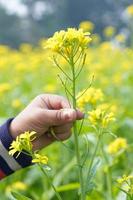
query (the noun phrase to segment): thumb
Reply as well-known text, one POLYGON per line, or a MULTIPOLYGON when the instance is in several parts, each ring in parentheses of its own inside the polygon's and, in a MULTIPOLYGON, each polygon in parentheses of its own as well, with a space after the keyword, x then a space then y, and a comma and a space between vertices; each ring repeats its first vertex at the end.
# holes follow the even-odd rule
POLYGON ((44 109, 44 116, 45 124, 47 124, 49 126, 54 126, 64 124, 66 123, 75 121, 77 118, 77 112, 73 109, 66 109, 54 110, 50 110, 46 109, 45 111, 44 109))

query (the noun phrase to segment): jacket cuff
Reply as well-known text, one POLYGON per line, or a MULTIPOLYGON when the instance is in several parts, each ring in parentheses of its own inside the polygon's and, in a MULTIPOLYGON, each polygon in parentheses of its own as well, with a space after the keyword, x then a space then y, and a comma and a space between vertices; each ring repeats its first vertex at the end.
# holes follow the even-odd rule
POLYGON ((9 119, 0 127, 0 178, 2 178, 12 173, 17 170, 28 166, 32 164, 31 163, 32 158, 29 156, 22 153, 16 158, 15 156, 10 156, 8 152, 9 150, 9 148, 13 140, 12 136, 11 135, 9 129, 11 121, 12 123, 13 118, 9 119))

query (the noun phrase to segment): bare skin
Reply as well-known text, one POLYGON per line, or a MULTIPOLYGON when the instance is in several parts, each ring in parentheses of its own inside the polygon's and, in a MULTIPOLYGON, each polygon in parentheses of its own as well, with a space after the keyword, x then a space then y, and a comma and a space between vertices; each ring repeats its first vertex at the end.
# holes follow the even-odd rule
POLYGON ((60 140, 65 140, 69 138, 71 134, 71 129, 74 121, 83 119, 84 115, 83 113, 78 110, 76 112, 74 109, 70 108, 70 106, 68 102, 64 97, 56 95, 48 94, 43 94, 38 96, 21 112, 19 113, 17 117, 12 120, 10 127, 10 132, 11 134, 14 139, 20 134, 26 131, 36 131, 37 133, 37 137, 33 143, 33 147, 36 151, 36 149, 40 149, 43 147, 45 147, 50 144, 56 140, 54 136, 52 136, 51 131, 51 127, 56 136, 60 140))

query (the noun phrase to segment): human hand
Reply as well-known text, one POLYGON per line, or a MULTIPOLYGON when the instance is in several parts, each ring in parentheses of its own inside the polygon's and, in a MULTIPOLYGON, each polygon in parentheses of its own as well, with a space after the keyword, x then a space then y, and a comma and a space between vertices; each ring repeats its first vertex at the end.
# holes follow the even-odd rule
POLYGON ((14 118, 10 125, 10 132, 12 136, 14 139, 20 134, 26 131, 33 131, 37 132, 37 137, 33 142, 33 149, 40 149, 50 144, 58 138, 60 140, 64 140, 70 137, 71 133, 71 129, 74 121, 82 119, 84 117, 83 113, 77 110, 71 109, 69 104, 67 100, 64 97, 56 95, 48 94, 43 94, 36 97, 18 116, 14 118), (51 134, 51 127, 55 134, 56 138, 51 134))

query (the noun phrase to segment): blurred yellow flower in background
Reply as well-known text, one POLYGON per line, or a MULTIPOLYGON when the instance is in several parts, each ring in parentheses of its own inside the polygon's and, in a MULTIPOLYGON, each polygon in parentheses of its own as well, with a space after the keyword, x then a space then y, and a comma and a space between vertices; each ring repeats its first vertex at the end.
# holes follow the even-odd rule
POLYGON ((95 44, 99 44, 101 40, 101 38, 99 34, 92 34, 91 39, 92 37, 92 42, 90 43, 95 44))
POLYGON ((18 182, 15 182, 10 185, 6 187, 6 193, 7 195, 14 190, 22 191, 26 191, 24 190, 28 189, 28 185, 25 183, 20 181, 16 181, 18 182))
POLYGON ((20 99, 14 99, 11 104, 13 108, 20 108, 22 105, 22 103, 20 99))
POLYGON ((126 8, 126 10, 129 16, 133 17, 133 4, 132 4, 126 8))
POLYGON ((57 88, 55 84, 45 84, 47 85, 43 87, 43 91, 45 92, 49 92, 50 93, 55 92, 57 88))
POLYGON ((84 32, 88 31, 91 32, 94 30, 95 25, 90 21, 82 21, 79 25, 79 27, 81 30, 82 28, 84 32))
POLYGON ((84 109, 86 104, 91 104, 95 105, 97 102, 102 101, 104 96, 102 90, 100 89, 94 88, 93 87, 89 88, 85 93, 85 90, 82 91, 78 93, 77 98, 78 98, 77 103, 78 107, 82 109, 83 111, 84 109))
POLYGON ((109 38, 114 36, 116 32, 116 28, 112 26, 108 26, 104 28, 106 29, 103 30, 104 36, 107 36, 105 37, 109 38))
POLYGON ((8 91, 11 90, 11 85, 8 83, 1 83, 0 86, 0 95, 3 93, 8 91))
POLYGON ((128 145, 127 142, 128 141, 124 138, 119 137, 119 138, 116 139, 108 145, 108 152, 111 154, 117 154, 118 152, 126 150, 128 145))
POLYGON ((124 34, 119 34, 115 36, 115 38, 118 42, 123 43, 121 42, 125 42, 126 38, 124 34))

